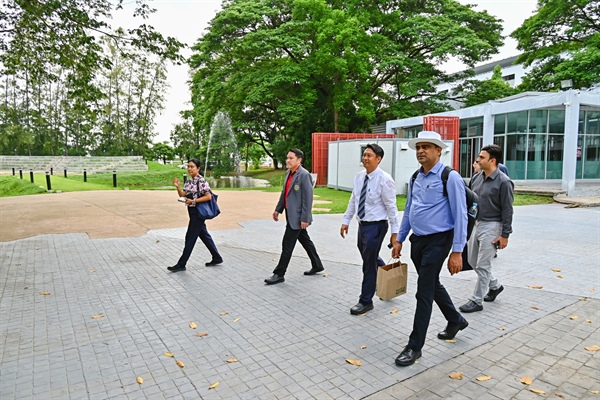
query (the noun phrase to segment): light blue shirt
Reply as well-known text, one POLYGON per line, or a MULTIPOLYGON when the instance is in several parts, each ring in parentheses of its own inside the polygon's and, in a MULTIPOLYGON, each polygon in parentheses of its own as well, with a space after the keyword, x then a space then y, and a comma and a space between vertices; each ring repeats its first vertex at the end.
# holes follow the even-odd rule
POLYGON ((412 188, 409 181, 409 191, 403 217, 401 223, 397 241, 401 243, 405 240, 411 229, 415 235, 421 236, 444 232, 454 229, 452 252, 462 252, 466 243, 467 229, 467 217, 465 187, 464 181, 456 171, 451 171, 448 178, 447 185, 448 196, 444 196, 441 175, 445 167, 442 162, 438 162, 427 174, 423 174, 423 168, 421 167, 412 188))
MULTIPOLYGON (((391 232, 397 232, 399 225, 397 215, 397 210, 395 180, 389 174, 377 167, 374 171, 369 174, 368 188, 365 206, 365 217, 361 220, 368 221, 374 221, 389 220, 391 232)), ((366 173, 366 169, 355 175, 353 190, 343 220, 343 225, 349 225, 352 218, 358 211, 359 199, 366 173)), ((357 219, 360 223, 361 219, 357 215, 357 219)))

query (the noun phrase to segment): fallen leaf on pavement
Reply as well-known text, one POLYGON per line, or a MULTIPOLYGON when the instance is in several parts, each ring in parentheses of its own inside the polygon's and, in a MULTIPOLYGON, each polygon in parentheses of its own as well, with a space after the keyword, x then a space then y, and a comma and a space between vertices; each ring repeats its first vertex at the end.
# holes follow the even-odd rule
POLYGON ((215 389, 218 385, 219 387, 220 382, 221 381, 218 381, 209 386, 209 389, 215 389))
POLYGON ((49 295, 52 293, 50 292, 39 292, 40 295, 49 295))
POLYGON ((455 339, 446 339, 445 341, 449 343, 455 343, 458 341, 455 339))
POLYGON ((232 358, 225 361, 228 363, 235 363, 239 361, 238 359, 232 358))
POLYGON ((165 352, 164 355, 168 357, 174 357, 174 354, 169 352, 165 352))
POLYGON ((586 297, 581 297, 579 298, 578 299, 578 300, 583 301, 587 301, 588 298, 586 297))
POLYGON ((358 360, 350 359, 346 359, 345 361, 350 364, 357 366, 362 366, 362 362, 358 360))
POLYGON ((368 346, 363 346, 365 345, 359 347, 362 349, 366 349, 367 347, 368 346))
POLYGON ((462 372, 454 372, 456 373, 452 373, 448 376, 452 379, 458 380, 462 380, 464 373, 462 372))
POLYGON ((562 279, 563 279, 563 276, 561 275, 557 275, 557 278, 562 279))
POLYGON ((531 392, 538 394, 545 394, 545 391, 537 389, 530 389, 531 392))
POLYGON ((590 392, 593 394, 600 394, 600 390, 595 390, 590 392))
POLYGON ((573 320, 577 320, 578 318, 578 316, 571 316, 570 319, 573 320))
POLYGON ((208 335, 208 333, 206 332, 202 332, 204 333, 199 333, 195 335, 198 337, 203 337, 208 335))
POLYGON ((490 376, 481 376, 476 378, 477 381, 487 381, 492 379, 492 377, 490 376))
POLYGON ((561 270, 556 268, 555 268, 550 269, 554 272, 561 272, 561 270))
POLYGON ((526 385, 530 385, 532 382, 533 381, 531 377, 529 376, 525 376, 523 377, 522 377, 520 382, 526 385))
POLYGON ((540 309, 536 306, 532 306, 531 308, 535 310, 539 310, 540 309))
POLYGON ((321 276, 325 277, 329 276, 329 274, 324 274, 321 276))
POLYGON ((223 316, 229 314, 228 312, 224 311, 225 312, 222 312, 218 315, 223 316))
POLYGON ((142 384, 144 381, 142 377, 137 377, 136 381, 137 381, 138 384, 142 384))
POLYGON ((504 327, 499 327, 498 329, 503 331, 507 329, 504 327))
POLYGON ((595 292, 595 288, 590 288, 589 291, 590 292, 592 293, 595 292))
POLYGON ((590 323, 593 322, 589 319, 586 319, 585 321, 586 323, 590 323))
POLYGON ((176 361, 176 364, 181 368, 183 368, 184 367, 184 363, 180 361, 176 361))
POLYGON ((155 244, 156 243, 159 243, 160 241, 161 240, 156 240, 155 244))
POLYGON ((596 351, 600 350, 600 345, 593 345, 595 346, 591 346, 585 347, 585 350, 592 351, 596 351))
POLYGON ((241 318, 237 318, 235 319, 231 322, 235 323, 239 321, 240 319, 241 318))
POLYGON ((94 269, 92 269, 87 272, 91 273, 95 273, 97 271, 94 269))
POLYGON ((562 398, 564 398, 564 395, 560 393, 555 393, 555 396, 562 398))
POLYGON ((97 314, 99 315, 95 315, 90 318, 95 319, 103 318, 104 316, 104 314, 97 314))
POLYGON ((194 322, 190 322, 189 324, 190 328, 195 329, 197 328, 197 326, 194 322))
POLYGON ((528 288, 537 289, 541 289, 544 287, 540 285, 531 285, 527 287, 530 287, 528 288))
POLYGON ((394 309, 390 311, 390 314, 394 314, 398 312, 398 308, 394 308, 394 309))

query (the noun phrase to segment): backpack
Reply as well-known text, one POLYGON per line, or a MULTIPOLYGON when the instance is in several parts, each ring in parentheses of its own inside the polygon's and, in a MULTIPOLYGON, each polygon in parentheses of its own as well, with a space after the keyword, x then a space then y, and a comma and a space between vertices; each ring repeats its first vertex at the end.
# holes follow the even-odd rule
MULTIPOLYGON (((473 229, 475 225, 478 209, 478 195, 465 185, 465 189, 467 210, 468 217, 467 234, 467 241, 470 237, 473 229)), ((454 169, 446 165, 441 175, 443 186, 443 195, 447 197, 448 196, 447 187, 447 183, 450 172, 454 169)), ((419 169, 412 175, 411 186, 411 191, 419 172, 419 169)))

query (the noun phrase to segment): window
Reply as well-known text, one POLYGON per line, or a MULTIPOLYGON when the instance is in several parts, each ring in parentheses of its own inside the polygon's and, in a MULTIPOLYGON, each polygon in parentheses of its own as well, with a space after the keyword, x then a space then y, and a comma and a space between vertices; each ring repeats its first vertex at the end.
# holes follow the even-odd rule
POLYGON ((547 126, 548 110, 531 110, 530 113, 529 124, 529 128, 528 132, 535 133, 547 133, 547 126))
POLYGON ((521 133, 526 132, 527 128, 527 121, 528 111, 519 111, 521 112, 507 113, 507 133, 521 133))
POLYGON ((506 133, 506 114, 499 114, 494 116, 494 135, 500 135, 506 133))
POLYGON ((564 134, 565 120, 565 110, 549 110, 549 126, 548 133, 559 133, 564 134))
POLYGON ((506 147, 505 164, 508 170, 510 171, 511 179, 525 179, 525 157, 527 149, 527 134, 510 134, 506 136, 506 147))
POLYGON ((545 179, 545 167, 546 141, 547 135, 528 135, 527 164, 527 179, 545 179))
POLYGON ((468 127, 467 136, 470 137, 476 137, 483 136, 483 117, 479 117, 477 118, 469 119, 468 122, 468 127))

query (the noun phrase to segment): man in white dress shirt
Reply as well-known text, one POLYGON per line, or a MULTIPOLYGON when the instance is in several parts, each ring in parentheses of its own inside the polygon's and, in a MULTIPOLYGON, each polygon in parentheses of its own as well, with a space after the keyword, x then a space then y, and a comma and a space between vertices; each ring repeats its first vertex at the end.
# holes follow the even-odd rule
POLYGON ((388 220, 391 227, 390 243, 395 242, 399 226, 397 215, 396 194, 395 182, 391 176, 378 167, 384 155, 383 149, 378 144, 368 144, 362 156, 362 163, 365 169, 357 174, 354 180, 353 189, 340 231, 342 238, 347 234, 350 221, 356 214, 359 224, 357 245, 363 261, 363 277, 361 294, 358 303, 349 310, 354 315, 363 314, 373 309, 372 299, 375 294, 378 267, 386 264, 379 256, 380 249, 388 229, 388 220))

